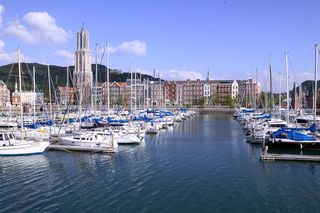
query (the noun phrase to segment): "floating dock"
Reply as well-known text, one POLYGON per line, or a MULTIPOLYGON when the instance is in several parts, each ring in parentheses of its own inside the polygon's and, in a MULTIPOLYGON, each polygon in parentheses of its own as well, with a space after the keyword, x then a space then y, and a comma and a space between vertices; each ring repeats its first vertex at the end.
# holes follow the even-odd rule
POLYGON ((111 148, 104 147, 100 148, 96 147, 87 147, 71 146, 55 144, 51 144, 50 146, 49 144, 48 150, 62 151, 71 152, 75 151, 78 152, 83 152, 100 153, 115 153, 117 149, 109 147, 111 148))
POLYGON ((260 160, 269 161, 296 161, 313 162, 320 162, 320 155, 306 155, 288 154, 276 154, 262 153, 260 157, 262 159, 260 160))

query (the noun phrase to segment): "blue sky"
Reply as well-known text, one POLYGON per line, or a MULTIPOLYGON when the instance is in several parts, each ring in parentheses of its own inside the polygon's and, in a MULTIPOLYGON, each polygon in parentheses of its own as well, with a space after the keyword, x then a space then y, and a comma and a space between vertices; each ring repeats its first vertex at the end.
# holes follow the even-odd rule
MULTIPOLYGON (((154 68, 164 79, 205 78, 208 69, 212 79, 242 79, 254 77, 258 68, 258 79, 262 84, 266 85, 268 63, 271 62, 275 77, 280 71, 284 76, 284 52, 289 51, 290 67, 290 82, 296 81, 298 83, 305 79, 313 78, 314 56, 314 44, 320 40, 320 1, 268 0, 251 1, 225 0, 156 0, 152 1, 142 0, 77 1, 73 0, 64 1, 60 0, 50 1, 28 0, 29 1, 5 0, 0 3, 3 8, 1 13, 0 44, 0 64, 6 64, 16 60, 15 50, 19 46, 29 62, 35 62, 64 65, 73 63, 73 53, 76 47, 76 34, 83 22, 90 35, 90 44, 93 50, 96 42, 102 48, 108 40, 111 46, 110 67, 127 70, 132 62, 135 68, 151 74, 154 68)), ((273 82, 278 85, 276 77, 273 82)))

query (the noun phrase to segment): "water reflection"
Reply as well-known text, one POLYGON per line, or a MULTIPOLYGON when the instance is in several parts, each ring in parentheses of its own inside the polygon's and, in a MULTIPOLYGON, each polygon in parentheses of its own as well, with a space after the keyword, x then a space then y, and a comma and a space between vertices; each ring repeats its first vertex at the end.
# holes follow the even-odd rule
POLYGON ((21 169, 33 169, 37 168, 46 167, 49 165, 49 160, 46 155, 42 154, 38 154, 36 155, 16 156, 0 157, 0 174, 8 172, 11 170, 18 171, 21 169))

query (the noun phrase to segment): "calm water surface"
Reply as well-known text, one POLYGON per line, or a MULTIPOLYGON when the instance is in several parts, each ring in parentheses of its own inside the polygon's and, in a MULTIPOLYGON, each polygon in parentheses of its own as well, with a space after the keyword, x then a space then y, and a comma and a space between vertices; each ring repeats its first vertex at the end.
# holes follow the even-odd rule
POLYGON ((155 136, 147 136, 146 141, 137 146, 120 146, 118 153, 113 155, 55 152, 47 152, 42 155, 15 157, 0 157, 0 212, 33 212, 37 211, 46 212, 320 212, 320 164, 314 163, 284 162, 260 162, 259 157, 262 148, 245 143, 240 125, 229 116, 200 116, 183 122, 174 127, 155 136))

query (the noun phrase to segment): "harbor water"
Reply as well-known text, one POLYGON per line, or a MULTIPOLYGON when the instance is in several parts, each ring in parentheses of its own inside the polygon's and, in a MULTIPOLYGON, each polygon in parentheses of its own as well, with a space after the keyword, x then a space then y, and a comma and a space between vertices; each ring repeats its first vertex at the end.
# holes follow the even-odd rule
POLYGON ((244 135, 238 122, 228 115, 204 115, 189 119, 156 135, 149 135, 141 144, 134 146, 119 146, 118 152, 114 154, 91 154, 85 153, 49 151, 39 155, 12 157, 0 157, 0 212, 320 212, 320 163, 284 162, 260 162, 261 147, 252 145, 244 142, 244 135))

